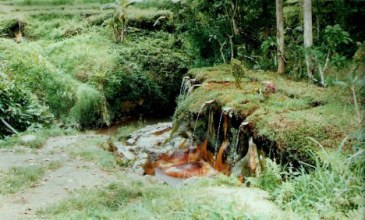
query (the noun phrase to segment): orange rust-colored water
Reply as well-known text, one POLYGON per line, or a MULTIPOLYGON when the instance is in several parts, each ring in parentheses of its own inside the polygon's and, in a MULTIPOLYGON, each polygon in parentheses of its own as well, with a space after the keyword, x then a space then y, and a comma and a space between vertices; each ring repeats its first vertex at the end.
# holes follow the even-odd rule
POLYGON ((181 151, 174 152, 170 154, 161 154, 157 160, 153 163, 148 164, 145 168, 146 173, 152 175, 157 174, 161 176, 165 175, 170 177, 183 179, 187 178, 209 176, 214 174, 218 171, 225 174, 229 174, 230 168, 228 164, 224 161, 223 157, 224 153, 228 146, 228 141, 223 142, 221 146, 217 155, 217 159, 215 161, 213 153, 207 150, 208 140, 205 140, 201 145, 194 148, 181 151), (212 165, 215 164, 215 167, 212 165))

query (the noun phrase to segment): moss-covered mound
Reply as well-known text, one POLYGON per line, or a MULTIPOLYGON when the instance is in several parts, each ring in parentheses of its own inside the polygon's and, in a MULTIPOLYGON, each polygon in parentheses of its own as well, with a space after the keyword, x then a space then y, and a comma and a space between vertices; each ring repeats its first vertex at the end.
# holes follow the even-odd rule
POLYGON ((237 87, 228 64, 209 68, 193 69, 188 74, 202 85, 179 103, 175 116, 176 124, 195 120, 204 103, 214 99, 220 109, 232 108, 234 115, 242 121, 246 120, 250 125, 252 133, 256 139, 260 138, 272 142, 280 152, 284 153, 285 158, 286 162, 291 159, 300 160, 307 160, 308 150, 319 147, 315 140, 325 147, 337 147, 344 137, 356 129, 355 111, 352 102, 351 96, 347 91, 337 87, 323 88, 304 82, 295 82, 282 77, 275 73, 256 71, 245 71, 245 75, 240 84, 241 88, 237 87), (273 81, 276 92, 265 92, 265 81, 273 81))

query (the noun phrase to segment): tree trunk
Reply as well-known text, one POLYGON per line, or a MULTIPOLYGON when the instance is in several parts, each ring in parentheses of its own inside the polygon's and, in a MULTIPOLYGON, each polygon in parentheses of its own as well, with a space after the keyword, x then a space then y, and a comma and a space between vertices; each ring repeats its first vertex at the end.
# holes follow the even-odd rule
POLYGON ((0 118, 0 120, 5 126, 6 127, 12 132, 15 134, 18 134, 18 132, 8 123, 2 118, 0 118))
POLYGON ((220 52, 222 59, 225 64, 227 63, 224 53, 224 47, 226 43, 226 42, 221 43, 219 40, 218 42, 220 46, 220 52))
POLYGON ((277 33, 277 54, 278 64, 278 68, 277 72, 280 73, 284 73, 285 69, 284 50, 284 29, 283 10, 283 0, 276 0, 276 13, 277 33))
MULTIPOLYGON (((304 33, 304 47, 307 49, 311 47, 312 47, 313 43, 312 24, 312 7, 311 0, 303 0, 303 13, 304 33)), ((305 55, 307 70, 308 77, 311 79, 313 78, 313 73, 311 59, 306 49, 305 55)))
POLYGON ((232 35, 230 36, 229 37, 230 44, 231 56, 231 60, 235 59, 234 58, 234 48, 233 35, 232 35))

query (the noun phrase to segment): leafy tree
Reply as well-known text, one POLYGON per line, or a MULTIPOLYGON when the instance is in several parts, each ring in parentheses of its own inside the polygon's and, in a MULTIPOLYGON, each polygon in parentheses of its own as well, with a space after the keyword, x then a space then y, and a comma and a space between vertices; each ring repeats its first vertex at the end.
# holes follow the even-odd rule
POLYGON ((322 86, 326 86, 325 77, 326 71, 334 57, 336 62, 341 59, 337 52, 338 48, 341 44, 348 44, 352 41, 350 37, 348 32, 345 31, 337 24, 333 26, 329 25, 325 28, 324 40, 320 46, 314 47, 309 51, 314 59, 315 57, 314 63, 317 67, 320 78, 320 83, 322 86))
POLYGON ((184 1, 180 1, 173 6, 176 17, 179 22, 177 30, 181 32, 181 36, 188 40, 187 43, 199 62, 203 61, 203 65, 219 62, 226 62, 230 59, 236 58, 253 60, 250 55, 255 50, 260 49, 263 36, 268 36, 275 23, 275 6, 274 2, 265 0, 252 1, 244 0, 213 0, 208 2, 203 0, 188 0, 184 1))

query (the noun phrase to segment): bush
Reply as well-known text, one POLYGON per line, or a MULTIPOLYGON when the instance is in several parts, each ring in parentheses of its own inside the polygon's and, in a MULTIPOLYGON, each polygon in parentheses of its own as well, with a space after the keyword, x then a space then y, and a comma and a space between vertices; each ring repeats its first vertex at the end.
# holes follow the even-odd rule
POLYGON ((110 125, 109 115, 107 106, 105 98, 95 89, 85 84, 78 87, 76 94, 77 99, 75 104, 72 108, 70 113, 72 118, 83 128, 100 127, 105 124, 110 125))
MULTIPOLYGON (((16 131, 23 131, 32 125, 35 127, 41 127, 44 125, 49 125, 53 119, 53 115, 50 113, 48 108, 39 104, 38 101, 31 96, 30 93, 20 87, 16 86, 13 82, 7 79, 5 75, 0 72, 0 119, 4 120, 13 127, 16 131)), ((0 131, 0 138, 12 133, 10 129, 5 126, 1 122, 0 131)))

